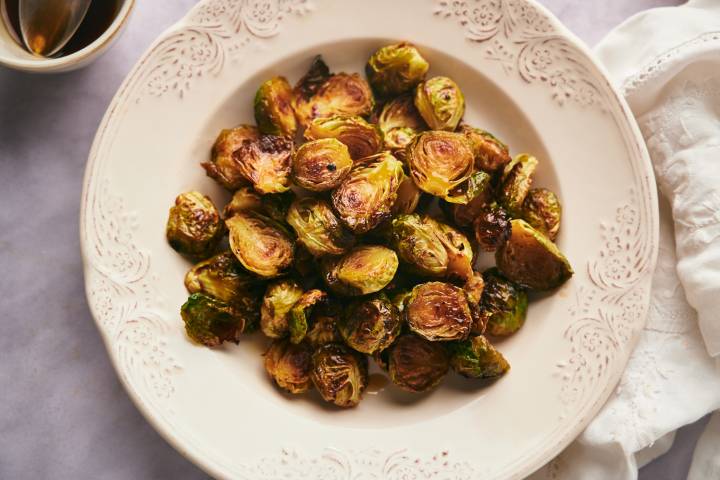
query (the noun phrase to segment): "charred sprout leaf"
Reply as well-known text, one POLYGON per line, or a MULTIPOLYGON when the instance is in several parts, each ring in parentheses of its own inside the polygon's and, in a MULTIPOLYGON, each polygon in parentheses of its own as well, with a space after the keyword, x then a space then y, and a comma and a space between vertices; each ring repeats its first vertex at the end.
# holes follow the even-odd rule
POLYGON ((218 346, 225 341, 238 342, 240 336, 246 328, 256 321, 256 312, 252 309, 258 305, 248 296, 244 302, 237 302, 231 305, 221 300, 213 298, 202 293, 193 293, 181 308, 181 316, 185 324, 187 335, 196 342, 211 347, 218 346))
POLYGON ((328 295, 324 292, 316 289, 312 289, 304 293, 291 309, 290 314, 289 323, 290 339, 292 343, 299 343, 304 339, 310 326, 310 320, 313 308, 317 304, 326 300, 328 295))
POLYGON ((388 347, 400 333, 401 323, 399 312, 383 293, 352 302, 347 308, 339 324, 339 330, 346 343, 354 349, 360 352, 370 354, 388 347))
POLYGON ((412 214, 418 206, 422 193, 410 176, 403 175, 403 178, 398 188, 396 200, 391 210, 391 214, 394 216, 406 214, 412 214))
POLYGON ((315 386, 325 401, 333 403, 341 407, 352 407, 357 405, 361 399, 368 382, 368 362, 365 356, 341 344, 327 344, 318 348, 312 356, 312 368, 311 377, 315 386))
POLYGON ((365 233, 377 226, 390 216, 391 210, 397 198, 397 191, 404 175, 402 163, 389 153, 385 152, 377 156, 368 158, 356 163, 350 173, 333 193, 331 197, 334 208, 345 225, 354 232, 360 234, 365 233))
POLYGON ((377 245, 364 245, 355 248, 342 257, 324 258, 322 265, 325 280, 329 288, 336 294, 346 296, 358 296, 378 292, 388 285, 393 278, 398 267, 398 259, 396 253, 391 249, 377 245))
POLYGON ((522 286, 537 291, 550 290, 561 285, 573 275, 573 271, 568 261, 555 244, 543 234, 533 228, 525 220, 516 219, 511 222, 511 235, 509 239, 496 253, 496 265, 504 276, 522 286))
POLYGON ((341 255, 354 245, 354 238, 343 226, 327 203, 323 200, 310 197, 295 200, 292 204, 287 216, 287 223, 295 230, 299 242, 314 256, 319 257, 327 255, 341 255))
POLYGON ((262 332, 269 338, 281 338, 289 334, 289 321, 290 311, 303 294, 303 289, 295 281, 287 279, 283 279, 270 284, 267 288, 262 302, 260 324, 262 332))
POLYGON ((414 45, 406 42, 383 46, 371 56, 366 66, 366 74, 373 89, 377 94, 384 97, 395 96, 410 91, 424 79, 430 65, 421 55, 414 45))
POLYGON ((482 209, 474 221, 473 226, 477 242, 484 251, 493 252, 505 243, 510 236, 511 231, 510 222, 511 218, 507 211, 498 205, 494 203, 482 209))
POLYGON ((455 131, 465 111, 465 102, 463 94, 455 82, 448 77, 438 76, 430 79, 419 84, 415 91, 414 103, 420 114, 430 128, 435 130, 455 131))
POLYGON ((265 216, 255 212, 245 211, 235 215, 225 222, 229 230, 229 241, 232 252, 245 268, 265 278, 272 278, 281 274, 290 267, 293 261, 294 253, 294 243, 289 234, 279 223, 265 216))
POLYGON ((321 56, 317 55, 314 59, 307 73, 303 76, 295 87, 294 92, 297 96, 305 100, 309 99, 316 94, 323 84, 330 78, 331 74, 328 67, 323 60, 321 56))
POLYGON ((532 176, 538 166, 538 161, 534 156, 523 154, 516 157, 512 162, 505 167, 501 186, 498 195, 499 202, 508 212, 514 218, 518 218, 521 216, 523 203, 532 185, 532 176))
POLYGON ((261 84, 254 99, 254 110, 256 122, 260 131, 265 134, 294 137, 297 127, 296 120, 292 105, 293 101, 293 93, 292 88, 288 82, 284 77, 275 77, 261 84))
POLYGON ((468 378, 478 378, 482 379, 495 378, 503 375, 510 369, 510 365, 500 352, 495 349, 484 336, 477 336, 466 340, 452 344, 450 348, 451 352, 450 360, 450 364, 457 373, 468 378))
POLYGON ((493 135, 487 131, 466 125, 462 125, 459 130, 468 140, 472 148, 474 155, 476 168, 491 173, 495 172, 505 167, 511 160, 507 146, 493 135))
POLYGON ((212 148, 211 156, 211 160, 202 164, 208 176, 218 181, 221 185, 230 190, 234 190, 246 185, 248 181, 236 164, 233 153, 245 144, 253 143, 257 141, 259 137, 259 132, 254 126, 246 125, 242 125, 235 128, 222 130, 212 148))
POLYGON ((242 211, 262 211, 262 204, 261 195, 256 192, 250 187, 242 187, 235 191, 231 200, 223 209, 223 217, 227 219, 242 211))
POLYGON ((231 156, 237 171, 244 178, 252 184, 256 191, 262 194, 286 192, 289 188, 293 148, 293 143, 290 138, 270 135, 262 135, 257 141, 245 141, 231 156))
POLYGON ((265 354, 265 369, 279 387, 291 393, 296 394, 308 391, 312 386, 311 376, 313 348, 307 343, 294 344, 286 340, 274 340, 265 354))
POLYGON ((343 340, 337 328, 337 323, 340 315, 324 311, 323 306, 319 306, 314 311, 311 326, 305 337, 306 341, 316 348, 329 343, 342 343, 343 340))
POLYGON ((496 336, 507 336, 519 330, 525 323, 528 304, 528 296, 524 289, 503 277, 495 267, 486 271, 483 275, 485 282, 485 287, 480 303, 480 324, 473 330, 477 332, 486 330, 490 334, 496 336))
POLYGON ((174 206, 170 209, 166 229, 166 238, 171 247, 179 253, 191 259, 201 259, 209 257, 214 251, 225 231, 218 211, 210 198, 195 191, 180 194, 176 199, 174 206))
POLYGON ((189 293, 202 293, 223 301, 231 303, 237 298, 243 295, 249 288, 257 286, 263 280, 246 271, 237 260, 231 252, 223 252, 193 266, 187 273, 185 277, 185 285, 189 293))
POLYGON ((431 131, 418 134, 406 149, 406 161, 413 179, 419 188, 432 195, 452 201, 454 192, 468 182, 473 172, 473 154, 464 137, 459 134, 450 132, 431 131))
POLYGON ((304 136, 306 140, 336 139, 346 145, 351 158, 357 160, 376 154, 382 149, 382 139, 377 128, 358 116, 349 116, 337 115, 332 117, 318 118, 312 121, 304 132, 304 136))
POLYGON ((383 134, 385 146, 393 151, 398 150, 404 150, 407 145, 412 141, 417 134, 427 129, 414 104, 412 95, 404 95, 388 102, 384 105, 378 119, 378 126, 383 134))
POLYGON ((414 332, 429 341, 444 341, 461 340, 467 338, 473 325, 473 319, 465 292, 459 288, 443 282, 428 282, 415 287, 405 302, 404 314, 409 327, 414 332))
POLYGON ((389 376, 394 383, 404 390, 414 393, 421 393, 432 389, 439 384, 449 369, 449 358, 443 345, 430 342, 413 334, 407 334, 399 337, 397 341, 388 349, 387 362, 389 376))
POLYGON ((553 192, 544 188, 538 188, 530 190, 523 204, 522 217, 525 220, 534 228, 547 235, 550 240, 555 241, 559 232, 562 210, 559 200, 553 192))
POLYGON ((317 192, 329 190, 338 187, 349 173, 353 165, 347 146, 335 138, 327 138, 308 142, 299 147, 294 157, 292 165, 292 177, 295 184, 308 190, 317 192))

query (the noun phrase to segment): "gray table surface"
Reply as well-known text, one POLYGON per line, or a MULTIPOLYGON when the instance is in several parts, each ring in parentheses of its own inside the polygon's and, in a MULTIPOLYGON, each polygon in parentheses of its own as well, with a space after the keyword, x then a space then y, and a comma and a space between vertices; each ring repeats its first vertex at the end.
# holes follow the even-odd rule
MULTIPOLYGON (((115 376, 86 304, 78 236, 78 213, 82 178, 89 147, 106 107, 127 72, 154 38, 186 12, 197 0, 140 0, 125 34, 105 56, 83 71, 51 76, 36 76, 0 69, 0 280, 2 327, 0 334, 0 479, 190 479, 207 478, 200 470, 173 450, 138 413, 115 376)), ((607 31, 634 13, 653 6, 681 4, 681 0, 541 0, 587 43, 593 46, 607 31)), ((703 422, 681 429, 671 452, 640 471, 643 480, 678 480, 686 477, 692 452, 703 422)))

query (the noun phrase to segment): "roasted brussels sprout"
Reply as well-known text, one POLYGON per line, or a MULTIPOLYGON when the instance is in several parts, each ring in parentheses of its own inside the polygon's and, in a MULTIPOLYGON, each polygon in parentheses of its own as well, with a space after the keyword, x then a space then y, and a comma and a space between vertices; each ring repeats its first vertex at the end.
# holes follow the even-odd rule
POLYGON ((412 331, 429 341, 444 341, 461 340, 467 338, 473 325, 473 319, 465 292, 461 289, 450 284, 441 282, 429 282, 417 286, 412 290, 411 294, 405 301, 405 306, 403 312, 408 325, 412 331))
POLYGON ((414 393, 421 393, 432 389, 439 384, 449 369, 449 359, 445 348, 440 344, 431 342, 412 334, 406 334, 399 337, 395 343, 389 347, 387 357, 387 365, 390 378, 395 384, 404 390, 414 393))
POLYGON ((428 193, 442 198, 453 203, 463 203, 463 198, 456 199, 453 194, 462 189, 473 173, 473 154, 463 135, 451 132, 430 131, 418 134, 406 149, 406 161, 413 179, 419 188, 428 193))
POLYGON ((270 376, 280 388, 294 394, 299 394, 308 391, 312 386, 311 373, 313 348, 307 343, 294 344, 286 340, 275 340, 264 354, 265 360, 265 368, 270 376))
POLYGON ((459 131, 468 139, 474 154, 476 168, 491 173, 499 170, 512 161, 511 160, 508 147, 493 135, 487 131, 466 125, 461 125, 459 131))
POLYGON ((394 96, 411 90, 423 80, 429 68, 429 64, 421 55, 414 45, 406 42, 383 46, 371 56, 366 66, 366 74, 373 89, 378 95, 385 97, 394 96))
POLYGON ((256 192, 250 187, 242 187, 235 191, 229 203, 224 206, 223 213, 223 217, 227 219, 240 212, 249 210, 261 212, 263 210, 262 203, 262 196, 256 192))
POLYGON ((352 407, 357 405, 360 401, 368 383, 368 366, 367 357, 341 344, 327 344, 317 348, 312 357, 312 368, 311 377, 314 384, 324 400, 341 407, 352 407))
POLYGON ((166 229, 166 237, 170 246, 179 253, 191 259, 203 259, 209 257, 214 251, 225 231, 218 210, 209 198, 196 191, 191 191, 177 196, 174 206, 170 209, 166 229))
POLYGON ((304 133, 305 140, 314 140, 334 138, 338 140, 347 146, 351 159, 358 160, 376 154, 382 149, 382 138, 376 126, 372 125, 359 116, 349 116, 338 115, 326 118, 317 118, 310 123, 304 133))
POLYGON ((534 228, 545 234, 550 240, 555 241, 559 231, 560 226, 562 209, 558 197, 551 191, 544 188, 537 188, 529 191, 524 201, 522 211, 522 218, 526 221, 534 228))
POLYGON ((482 379, 495 378, 503 375, 510 369, 510 365, 500 352, 495 349, 484 336, 477 336, 460 342, 451 344, 450 349, 451 353, 450 358, 450 364, 457 373, 468 378, 478 378, 482 379))
POLYGON ((245 268, 265 278, 273 278, 283 273, 292 264, 294 255, 294 243, 286 229, 277 222, 265 216, 255 212, 245 211, 236 214, 225 222, 229 230, 229 241, 232 252, 245 268))
POLYGON ((524 289, 503 277, 495 267, 484 272, 485 287, 479 304, 480 323, 474 327, 474 331, 478 333, 486 330, 489 334, 496 336, 506 336, 516 332, 523 326, 526 318, 528 303, 528 296, 524 289))
POLYGON ((327 65, 319 54, 318 56, 314 57, 308 72, 300 79, 294 88, 294 95, 304 100, 307 100, 317 93, 322 86, 331 76, 331 74, 327 65))
MULTIPOLYGON (((485 285, 483 275, 475 271, 473 271, 468 277, 465 283, 462 287, 465 293, 472 310, 472 306, 477 306, 481 300, 485 285)), ((474 317, 476 312, 471 312, 474 317)))
POLYGON ((313 256, 320 257, 326 255, 341 255, 354 245, 354 238, 344 227, 337 218, 327 203, 323 200, 310 197, 295 200, 292 204, 287 216, 287 222, 296 232, 299 241, 313 256))
POLYGON ((337 328, 337 324, 340 314, 334 314, 323 311, 325 306, 319 306, 314 310, 311 325, 306 335, 305 340, 316 348, 323 345, 331 343, 342 343, 343 339, 337 328))
POLYGON ((221 253, 195 265, 187 272, 184 283, 189 293, 202 293, 226 302, 231 303, 237 298, 246 293, 247 289, 259 285, 263 280, 244 270, 232 253, 228 251, 221 253))
POLYGON ((507 241, 510 236, 511 229, 510 222, 511 218, 507 211, 495 203, 493 203, 483 208, 473 222, 473 227, 477 242, 484 251, 493 252, 507 241))
POLYGON ((313 289, 304 293, 291 309, 290 314, 289 323, 290 339, 292 343, 299 343, 304 339, 310 326, 310 320, 313 309, 318 303, 326 301, 328 295, 321 290, 313 289))
POLYGON ((532 176, 536 169, 539 161, 533 156, 525 154, 520 154, 512 162, 505 167, 501 185, 498 194, 499 203, 508 211, 513 218, 521 218, 523 203, 529 191, 532 184, 532 176))
POLYGON ((383 134, 385 145, 390 150, 404 152, 405 147, 412 141, 417 134, 427 129, 414 104, 412 95, 403 95, 388 102, 384 105, 378 119, 378 126, 383 134))
POLYGON ((277 222, 285 222, 289 209, 296 197, 296 194, 291 190, 281 193, 270 194, 262 195, 261 200, 262 212, 269 217, 277 222))
POLYGON ((422 194, 421 190, 417 186, 410 176, 405 175, 404 174, 397 191, 397 197, 390 212, 394 216, 413 213, 417 207, 421 198, 422 194))
POLYGON ((297 129, 297 124, 293 108, 293 89, 284 77, 275 77, 261 84, 254 98, 254 111, 256 122, 260 131, 265 134, 294 137, 297 129))
POLYGON ((368 158, 356 163, 349 174, 342 183, 331 195, 333 206, 345 225, 354 232, 360 234, 365 233, 377 226, 384 220, 389 218, 391 210, 397 198, 397 192, 404 175, 402 163, 389 153, 385 152, 380 155, 368 158))
POLYGON ((455 82, 448 77, 438 76, 429 79, 419 84, 415 91, 414 103, 418 111, 429 127, 433 130, 439 130, 454 131, 462 118, 465 110, 465 101, 462 92, 455 82))
POLYGON ((359 352, 370 354, 384 349, 390 345, 400 333, 401 323, 399 312, 387 297, 382 293, 353 302, 347 307, 338 325, 339 330, 343 338, 348 345, 359 352))
POLYGON ((259 137, 259 133, 256 127, 248 125, 241 125, 235 128, 222 130, 212 147, 211 160, 202 164, 208 175, 229 190, 236 190, 249 182, 238 167, 233 156, 234 152, 245 144, 256 142, 259 137))
POLYGON ((329 190, 338 187, 350 172, 353 164, 346 145, 334 138, 327 138, 308 142, 299 147, 294 157, 292 165, 292 179, 299 186, 308 190, 319 192, 329 190))
POLYGON ((262 135, 257 141, 245 141, 232 155, 233 162, 240 175, 252 184, 256 191, 262 194, 286 192, 289 188, 293 148, 293 142, 290 138, 268 135, 262 135))
POLYGON ((398 267, 398 259, 396 253, 391 249, 377 245, 363 245, 353 249, 342 257, 330 257, 323 259, 322 266, 325 282, 334 293, 345 296, 356 296, 374 293, 383 289, 393 278, 398 267))
POLYGON ((526 222, 520 219, 516 219, 511 221, 511 235, 509 239, 496 253, 496 264, 502 274, 509 279, 529 289, 538 291, 549 290, 560 286, 573 275, 573 271, 568 261, 555 244, 543 234, 533 228, 526 222))
POLYGON ((453 203, 442 200, 440 205, 447 218, 460 227, 467 227, 471 225, 487 204, 492 197, 491 176, 484 172, 480 171, 474 173, 458 192, 451 193, 452 197, 465 203, 453 203))
POLYGON ((294 280, 284 279, 275 282, 268 285, 263 298, 261 309, 260 325, 263 333, 270 338, 281 338, 289 334, 289 321, 290 311, 294 305, 298 302, 304 293, 302 288, 294 280))
POLYGON ((201 293, 193 293, 181 308, 181 316, 184 322, 187 335, 196 342, 211 347, 218 346, 225 341, 237 343, 241 334, 257 321, 257 299, 250 296, 237 298, 232 305, 223 301, 201 293))

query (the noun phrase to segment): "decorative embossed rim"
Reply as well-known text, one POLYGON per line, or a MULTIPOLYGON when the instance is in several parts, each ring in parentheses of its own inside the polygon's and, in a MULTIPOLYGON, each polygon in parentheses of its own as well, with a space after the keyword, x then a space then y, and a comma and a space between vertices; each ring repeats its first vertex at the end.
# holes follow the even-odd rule
MULTIPOLYGON (((579 433, 602 406, 619 379, 623 369, 590 371, 601 364, 625 365, 647 311, 649 284, 657 253, 658 229, 657 197, 649 159, 637 127, 624 100, 609 83, 605 71, 593 61, 589 51, 535 0, 494 0, 467 1, 435 0, 434 14, 459 21, 467 38, 488 48, 487 60, 503 60, 494 57, 505 46, 487 42, 500 32, 511 47, 521 50, 519 55, 538 54, 528 64, 516 63, 522 81, 549 86, 558 105, 568 100, 585 107, 598 106, 613 117, 624 138, 637 184, 630 196, 638 201, 618 206, 616 221, 604 227, 608 242, 623 228, 633 240, 626 245, 609 247, 587 263, 591 288, 577 291, 577 303, 571 312, 577 320, 565 334, 571 345, 571 357, 557 366, 564 382, 562 401, 574 406, 574 425, 558 421, 558 428, 544 438, 548 443, 521 455, 503 471, 493 472, 494 478, 520 478, 536 470, 564 448, 579 433), (542 53, 553 48, 566 53, 572 61, 556 76, 542 68, 542 53), (467 3, 501 10, 506 15, 491 21, 480 28, 470 20, 467 3), (617 258, 629 260, 634 269, 629 277, 615 278, 612 265, 623 265, 617 258), (519 27, 520 37, 509 35, 522 21, 541 23, 537 36, 519 27), (519 9, 531 19, 510 16, 511 9, 519 9), (590 386, 601 380, 605 388, 595 391, 590 386), (597 308, 599 300, 609 308, 597 308), (586 74, 592 81, 584 82, 586 74)), ((144 300, 154 296, 149 257, 136 264, 144 267, 137 271, 129 259, 144 257, 128 236, 132 230, 132 219, 123 215, 122 199, 113 197, 99 175, 103 156, 112 145, 115 123, 135 100, 133 93, 139 88, 159 97, 168 92, 154 85, 153 55, 163 54, 162 48, 181 48, 173 43, 184 35, 226 35, 219 25, 207 24, 201 30, 198 18, 212 7, 231 5, 230 1, 204 0, 153 44, 126 79, 108 109, 91 150, 84 182, 80 227, 88 300, 113 362, 126 389, 142 413, 175 448, 217 477, 271 478, 281 475, 338 475, 330 478, 345 478, 356 469, 379 478, 400 478, 403 472, 427 477, 458 478, 485 477, 481 468, 465 461, 447 460, 448 451, 429 458, 418 458, 403 450, 392 452, 369 450, 339 452, 329 449, 317 458, 304 458, 294 451, 282 450, 277 457, 258 459, 257 465, 239 468, 216 461, 171 421, 172 413, 163 408, 161 396, 172 394, 171 377, 183 369, 162 347, 164 323, 144 308, 144 300), (147 366, 151 365, 161 378, 155 380, 126 369, 123 357, 147 366), (118 258, 106 259, 106 242, 115 242, 121 250, 118 258), (117 303, 119 313, 108 314, 104 302, 117 303), (113 293, 107 299, 97 295, 101 285, 113 293), (143 390, 157 388, 158 380, 161 388, 151 395, 143 390)), ((246 0, 236 3, 239 17, 230 19, 238 37, 234 49, 253 39, 275 36, 284 14, 308 12, 312 4, 303 0, 279 0, 268 2, 246 0), (276 14, 269 24, 245 25, 249 32, 241 32, 243 12, 264 5, 276 14)), ((185 94, 190 85, 179 83, 170 88, 180 95, 185 94)), ((208 73, 217 73, 223 65, 212 65, 208 73)), ((502 67, 512 75, 514 66, 502 67)))

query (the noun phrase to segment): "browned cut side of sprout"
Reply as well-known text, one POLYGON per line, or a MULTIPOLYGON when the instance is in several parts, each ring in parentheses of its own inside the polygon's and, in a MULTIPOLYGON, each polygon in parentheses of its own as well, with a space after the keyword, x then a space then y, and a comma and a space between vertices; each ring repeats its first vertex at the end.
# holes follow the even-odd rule
POLYGON ((326 138, 308 142, 299 147, 292 162, 292 178, 295 184, 310 191, 321 192, 337 188, 352 170, 353 162, 346 145, 333 138, 326 138))

